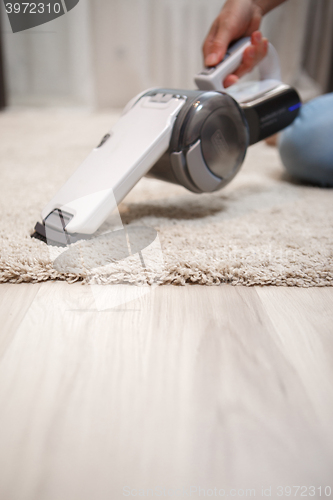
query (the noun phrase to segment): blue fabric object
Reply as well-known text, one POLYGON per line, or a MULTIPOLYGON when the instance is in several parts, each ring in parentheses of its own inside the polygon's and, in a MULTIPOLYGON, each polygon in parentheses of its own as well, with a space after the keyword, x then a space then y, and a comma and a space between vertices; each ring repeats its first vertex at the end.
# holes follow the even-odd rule
POLYGON ((289 174, 298 179, 323 186, 333 186, 333 92, 316 98, 302 106, 298 115, 293 124, 283 131, 279 140, 279 149, 281 158, 284 165, 289 174))

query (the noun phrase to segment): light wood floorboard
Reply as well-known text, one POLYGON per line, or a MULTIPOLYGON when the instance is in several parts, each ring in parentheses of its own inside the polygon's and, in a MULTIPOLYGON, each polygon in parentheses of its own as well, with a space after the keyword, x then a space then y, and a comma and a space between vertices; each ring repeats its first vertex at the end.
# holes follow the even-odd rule
MULTIPOLYGON (((333 486, 333 289, 261 288, 218 286, 158 287, 126 303, 126 290, 47 282, 40 285, 0 285, 0 500, 115 500, 124 498, 123 487, 139 488, 218 488, 255 489, 257 498, 262 496, 262 487, 272 487, 271 498, 288 498, 277 495, 277 486, 333 486)), ((192 498, 199 498, 198 493, 192 489, 192 498)), ((312 498, 320 498, 318 489, 312 498)))
POLYGON ((40 287, 40 284, 31 285, 29 284, 20 284, 19 286, 7 284, 0 284, 0 332, 0 359, 11 341, 24 317, 33 301, 40 287))

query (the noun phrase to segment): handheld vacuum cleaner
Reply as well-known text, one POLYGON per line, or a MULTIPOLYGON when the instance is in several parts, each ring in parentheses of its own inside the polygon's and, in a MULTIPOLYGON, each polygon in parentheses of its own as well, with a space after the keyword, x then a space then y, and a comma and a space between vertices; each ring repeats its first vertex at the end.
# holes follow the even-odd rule
POLYGON ((259 66, 260 81, 238 83, 227 89, 223 88, 223 79, 240 65, 245 48, 250 44, 250 38, 243 38, 230 46, 224 59, 217 67, 206 68, 194 78, 199 90, 180 90, 161 88, 146 91, 136 96, 127 104, 120 119, 42 211, 42 223, 36 223, 34 236, 51 244, 66 245, 83 238, 91 237, 128 193, 143 176, 147 176, 178 184, 195 193, 205 193, 219 190, 232 180, 242 165, 248 146, 268 137, 291 124, 297 115, 301 104, 296 90, 281 82, 278 57, 274 48, 269 44, 268 54, 259 66))

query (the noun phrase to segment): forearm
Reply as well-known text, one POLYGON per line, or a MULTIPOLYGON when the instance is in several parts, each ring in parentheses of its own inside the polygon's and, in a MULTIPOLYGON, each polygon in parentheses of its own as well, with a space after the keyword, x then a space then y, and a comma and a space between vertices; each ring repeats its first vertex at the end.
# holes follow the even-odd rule
POLYGON ((262 15, 264 15, 273 9, 286 1, 287 0, 254 0, 254 2, 260 9, 262 13, 262 15))

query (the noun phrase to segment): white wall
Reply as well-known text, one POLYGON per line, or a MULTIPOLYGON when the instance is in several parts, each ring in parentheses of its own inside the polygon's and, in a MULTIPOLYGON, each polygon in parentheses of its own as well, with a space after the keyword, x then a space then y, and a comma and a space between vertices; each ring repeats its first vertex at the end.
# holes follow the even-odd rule
POLYGON ((150 87, 159 86, 193 88, 193 76, 202 66, 201 45, 212 21, 219 11, 223 2, 218 0, 96 0, 92 12, 94 63, 98 103, 102 106, 123 105, 136 93, 150 87))
MULTIPOLYGON (((331 80, 333 85, 333 0, 310 0, 309 18, 308 20, 306 41, 304 53, 304 66, 310 75, 318 81, 323 90, 327 91, 331 80)), ((333 91, 332 87, 328 90, 333 91)))
POLYGON ((91 52, 89 12, 89 0, 81 0, 76 8, 65 15, 44 25, 25 31, 13 34, 3 6, 3 2, 1 2, 2 33, 3 37, 7 93, 11 105, 92 105, 94 101, 93 88, 94 84, 91 63, 92 58, 91 52))
POLYGON ((64 16, 42 26, 20 33, 13 34, 6 16, 3 11, 4 50, 7 78, 8 94, 12 105, 73 105, 123 106, 134 94, 152 86, 193 87, 192 75, 202 67, 201 45, 211 23, 223 4, 223 0, 80 0, 78 6, 64 16))

